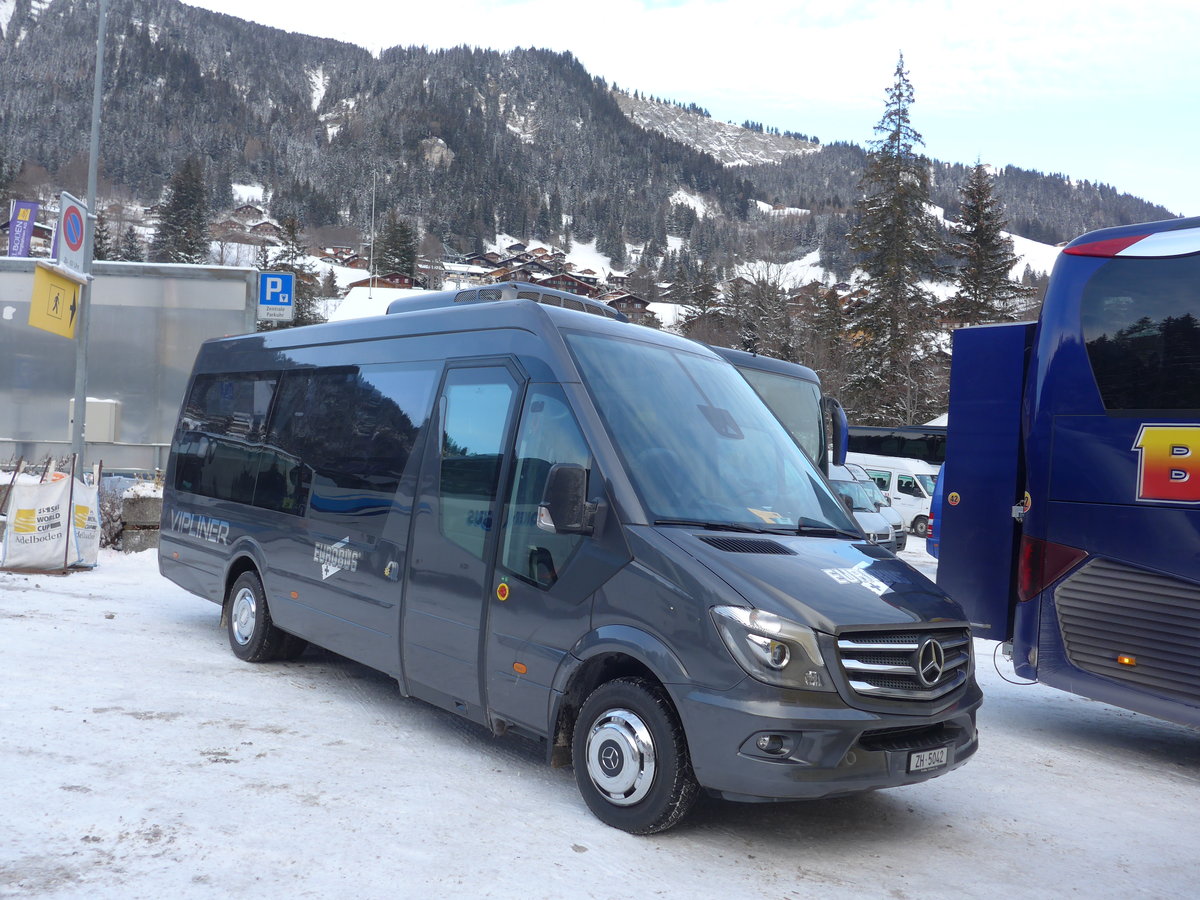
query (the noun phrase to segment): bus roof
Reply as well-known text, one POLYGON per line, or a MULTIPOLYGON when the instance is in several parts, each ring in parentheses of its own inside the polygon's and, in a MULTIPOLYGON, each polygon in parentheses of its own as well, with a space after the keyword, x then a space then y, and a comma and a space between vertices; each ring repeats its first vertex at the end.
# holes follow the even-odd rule
POLYGON ((820 380, 816 372, 807 366, 749 352, 728 348, 709 345, 710 349, 737 367, 755 369, 795 377, 819 385, 820 380))
POLYGON ((1067 255, 1112 258, 1155 258, 1192 255, 1200 252, 1200 217, 1176 219, 1144 224, 1109 228, 1087 233, 1070 242, 1063 251, 1067 255))

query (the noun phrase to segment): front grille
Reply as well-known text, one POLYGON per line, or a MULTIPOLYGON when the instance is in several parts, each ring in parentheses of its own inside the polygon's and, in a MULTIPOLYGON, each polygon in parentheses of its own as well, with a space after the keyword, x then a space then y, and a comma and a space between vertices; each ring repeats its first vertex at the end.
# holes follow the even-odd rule
POLYGON ((1095 559, 1071 576, 1055 592, 1055 606, 1069 662, 1083 670, 1193 703, 1200 699, 1200 586, 1176 578, 1140 570, 1109 560, 1095 559), (1118 663, 1121 656, 1133 659, 1134 666, 1118 663))
POLYGON ((910 700, 933 700, 945 695, 966 682, 970 668, 970 635, 967 629, 947 629, 909 630, 899 632, 864 632, 841 634, 837 640, 839 660, 851 688, 862 696, 910 700))

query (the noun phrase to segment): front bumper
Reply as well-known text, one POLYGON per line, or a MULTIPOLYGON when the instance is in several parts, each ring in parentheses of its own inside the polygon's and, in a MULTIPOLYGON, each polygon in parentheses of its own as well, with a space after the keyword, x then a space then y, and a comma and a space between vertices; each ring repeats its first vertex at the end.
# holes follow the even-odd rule
POLYGON ((897 704, 914 711, 891 713, 874 712, 847 706, 839 694, 779 690, 747 678, 732 690, 720 692, 689 686, 674 686, 676 705, 684 725, 697 781, 710 792, 731 800, 766 801, 830 797, 926 781, 963 765, 978 748, 975 716, 983 697, 973 679, 961 688, 953 702, 939 704, 937 714, 913 710, 918 704, 897 704), (946 763, 925 771, 909 771, 915 752, 946 748, 946 763), (781 748, 769 739, 770 750, 759 749, 759 737, 781 737, 781 748))

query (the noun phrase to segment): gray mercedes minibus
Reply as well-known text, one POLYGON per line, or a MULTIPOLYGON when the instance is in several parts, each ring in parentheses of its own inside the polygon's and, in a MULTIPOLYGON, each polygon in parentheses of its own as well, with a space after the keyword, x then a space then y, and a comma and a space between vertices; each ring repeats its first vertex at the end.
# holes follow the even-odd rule
POLYGON ((173 442, 166 480, 159 560, 164 576, 220 606, 234 654, 250 662, 294 658, 313 643, 394 676, 402 693, 458 713, 498 734, 513 731, 544 741, 551 764, 571 766, 587 806, 605 823, 635 833, 659 832, 679 822, 701 791, 736 801, 768 801, 826 797, 923 781, 961 766, 976 750, 977 687, 968 625, 957 603, 891 553, 867 542, 815 467, 736 370, 710 350, 685 338, 630 324, 601 303, 520 283, 395 301, 386 316, 208 341, 198 353, 173 442))

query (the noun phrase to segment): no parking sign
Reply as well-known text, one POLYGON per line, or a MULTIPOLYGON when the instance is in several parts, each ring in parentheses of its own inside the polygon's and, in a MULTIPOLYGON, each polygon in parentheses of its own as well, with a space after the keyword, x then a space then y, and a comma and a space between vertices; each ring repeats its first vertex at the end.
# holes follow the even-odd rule
POLYGON ((62 192, 60 196, 60 214, 56 241, 59 265, 74 272, 82 274, 85 270, 85 251, 88 222, 86 205, 68 193, 62 192))

